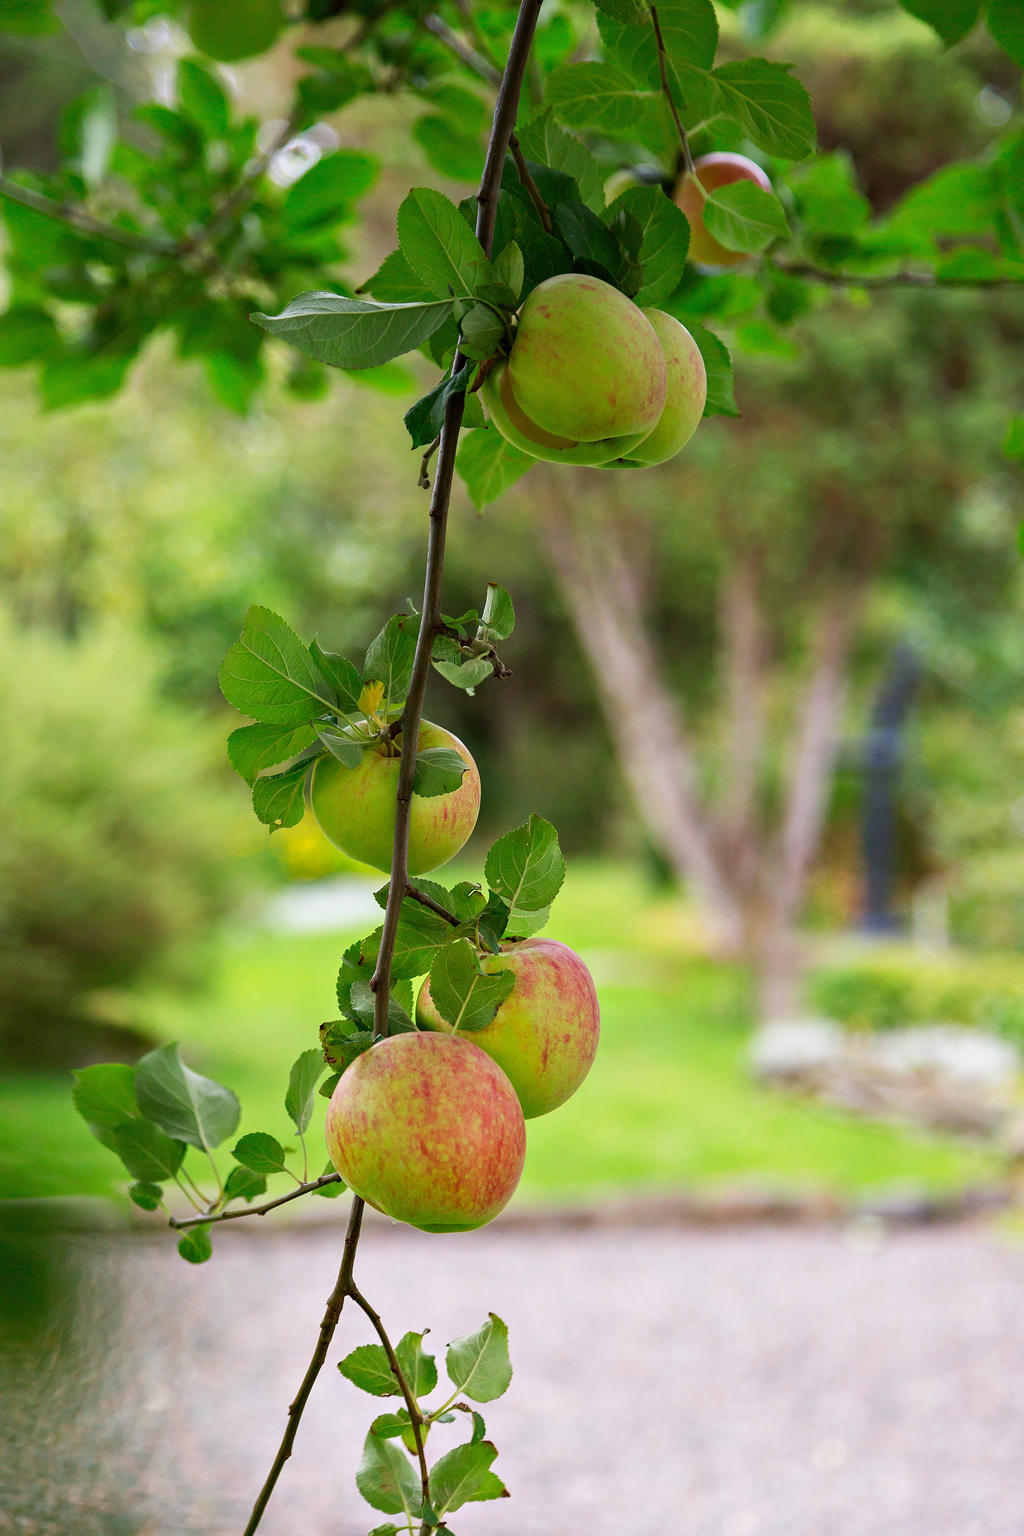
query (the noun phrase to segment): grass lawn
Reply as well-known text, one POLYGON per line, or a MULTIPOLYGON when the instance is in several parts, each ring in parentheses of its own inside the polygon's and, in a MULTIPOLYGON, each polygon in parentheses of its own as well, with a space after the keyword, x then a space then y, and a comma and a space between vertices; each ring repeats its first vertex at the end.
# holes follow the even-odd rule
MULTIPOLYGON (((576 861, 556 906, 550 932, 582 952, 594 972, 602 1002, 602 1044, 594 1069, 577 1095, 560 1111, 529 1124, 529 1151, 519 1201, 575 1200, 639 1189, 754 1182, 780 1189, 816 1189, 852 1194, 900 1186, 951 1190, 993 1172, 992 1158, 962 1144, 867 1122, 761 1090, 747 1078, 742 1061, 750 1024, 742 975, 693 956, 685 918, 675 903, 651 893, 632 868, 576 861)), ((291 1060, 315 1042, 317 1025, 336 1013, 332 986, 343 947, 356 933, 302 935, 247 931, 226 936, 208 990, 197 998, 145 993, 137 1016, 163 1039, 180 1039, 189 1064, 231 1086, 243 1101, 242 1131, 260 1129, 290 1140, 282 1102, 291 1060)), ((8 1195, 106 1194, 124 1186, 117 1162, 90 1135, 70 1104, 67 1082, 50 1078, 12 1079, 0 1084, 0 1191, 8 1195)), ((311 1172, 323 1168, 320 1109, 309 1135, 311 1172)))

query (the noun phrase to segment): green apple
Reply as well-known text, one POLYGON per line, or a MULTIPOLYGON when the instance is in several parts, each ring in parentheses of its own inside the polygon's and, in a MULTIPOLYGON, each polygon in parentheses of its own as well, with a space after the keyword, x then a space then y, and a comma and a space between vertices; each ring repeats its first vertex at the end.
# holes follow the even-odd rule
MULTIPOLYGON (((324 834, 336 846, 354 858, 382 870, 391 870, 401 736, 392 743, 365 751, 359 766, 350 770, 329 754, 318 759, 313 770, 310 794, 311 807, 324 834)), ((451 732, 423 720, 418 737, 418 751, 441 747, 457 751, 468 765, 459 788, 444 795, 424 797, 413 793, 411 805, 408 872, 421 875, 446 863, 463 847, 475 827, 481 799, 480 777, 469 750, 451 732)))
POLYGON ((493 424, 506 440, 538 459, 549 462, 587 466, 600 466, 615 458, 623 457, 645 438, 646 432, 592 442, 581 442, 555 436, 542 430, 523 413, 511 391, 506 363, 499 362, 490 371, 481 389, 481 394, 493 424))
POLYGON ((358 1057, 339 1079, 327 1111, 325 1131, 330 1160, 350 1188, 382 1213, 431 1233, 467 1231, 489 1222, 505 1207, 519 1183, 525 1155, 525 1121, 518 1099, 504 1071, 468 1038, 405 1032, 382 1040, 358 1057))
MULTIPOLYGON (((720 243, 705 226, 703 214, 706 200, 692 175, 686 174, 678 187, 675 200, 689 222, 690 232, 689 259, 703 266, 722 267, 738 265, 750 259, 748 254, 732 250, 720 243)), ((694 163, 694 172, 702 187, 711 193, 717 188, 739 180, 750 180, 767 192, 772 190, 771 182, 761 167, 745 156, 731 152, 719 151, 699 157, 694 163)))
MULTIPOLYGON (((510 969, 515 975, 514 986, 488 1026, 472 1033, 472 1040, 501 1066, 514 1087, 527 1119, 542 1115, 560 1106, 579 1088, 593 1063, 599 1039, 599 1007, 595 985, 582 959, 568 945, 539 935, 505 947, 500 955, 483 957, 481 964, 486 973, 510 969)), ((451 1027, 436 1010, 426 981, 417 1000, 417 1021, 422 1028, 451 1033, 451 1027)))
POLYGON ((536 429, 571 443, 595 442, 652 430, 665 407, 666 365, 658 339, 649 321, 630 299, 606 282, 587 274, 569 273, 548 278, 529 293, 520 310, 507 368, 508 387, 518 408, 536 429))
POLYGON ((192 0, 187 12, 187 28, 194 46, 209 57, 222 62, 234 62, 263 52, 273 45, 285 23, 281 0, 192 0))
POLYGON ((643 311, 653 326, 663 349, 667 367, 667 392, 665 408, 657 425, 637 446, 619 456, 625 465, 646 466, 662 463, 674 457, 690 439, 702 417, 707 397, 707 375, 702 355, 691 333, 673 317, 661 311, 648 308, 643 311))

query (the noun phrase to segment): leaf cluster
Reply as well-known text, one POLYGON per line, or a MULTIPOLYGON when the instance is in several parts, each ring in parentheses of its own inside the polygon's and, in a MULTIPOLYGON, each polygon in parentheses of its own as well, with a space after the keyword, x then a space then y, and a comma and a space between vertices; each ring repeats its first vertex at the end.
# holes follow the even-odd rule
MULTIPOLYGON (((147 1211, 166 1210, 166 1185, 173 1183, 199 1213, 214 1218, 235 1200, 248 1203, 266 1191, 268 1176, 282 1171, 301 1183, 286 1165, 287 1150, 270 1133, 254 1132, 242 1136, 232 1150, 233 1164, 223 1181, 211 1154, 235 1132, 242 1114, 239 1102, 232 1090, 186 1066, 177 1042, 153 1050, 133 1065, 103 1062, 75 1072, 72 1100, 94 1136, 119 1158, 133 1182, 128 1193, 134 1204, 147 1211), (189 1146, 206 1156, 217 1182, 217 1194, 208 1200, 184 1165, 189 1146)), ((292 1065, 284 1105, 303 1147, 324 1065, 321 1053, 315 1047, 302 1053, 292 1065)), ((212 1252, 209 1227, 200 1223, 184 1233, 178 1244, 180 1256, 195 1264, 207 1260, 212 1252)), ((344 1187, 335 1182, 319 1192, 335 1195, 344 1187)))
MULTIPOLYGON (((328 754, 349 770, 357 768, 368 751, 397 756, 402 712, 411 681, 420 620, 416 613, 395 613, 369 645, 360 667, 344 657, 324 650, 316 639, 305 646, 286 621, 266 608, 254 605, 247 611, 239 641, 226 654, 219 670, 220 687, 227 701, 254 721, 229 735, 228 753, 231 764, 251 788, 255 815, 273 831, 299 823, 304 812, 304 787, 315 760, 328 754)), ((489 586, 482 613, 474 611, 446 623, 446 632, 435 640, 435 661, 439 672, 455 685, 470 692, 490 673, 505 674, 493 644, 510 636, 515 619, 510 597, 502 587, 489 586)), ((417 754, 414 792, 427 798, 457 790, 467 769, 463 757, 449 748, 428 748, 417 754)))
MULTIPOLYGON (((462 881, 449 888, 436 881, 420 879, 401 905, 392 961, 392 983, 388 1021, 388 1034, 414 1030, 412 981, 428 974, 432 1001, 453 1030, 469 1033, 486 1028, 513 987, 513 972, 497 963, 504 947, 543 929, 564 878, 565 865, 554 826, 535 814, 525 824, 496 839, 485 859, 486 887, 462 881)), ((379 927, 345 951, 337 979, 337 996, 341 1018, 324 1024, 320 1030, 325 1059, 336 1072, 320 1089, 328 1097, 342 1072, 374 1042, 374 995, 370 986, 384 930, 379 927)), ((386 907, 390 884, 375 893, 379 906, 386 907)))
MULTIPOLYGON (((401 1516, 405 1526, 419 1520, 438 1536, 446 1536, 445 1518, 467 1503, 508 1497, 507 1489, 492 1468, 498 1449, 487 1439, 484 1418, 471 1404, 494 1401, 508 1389, 512 1375, 506 1324, 492 1312, 479 1330, 448 1345, 444 1363, 452 1390, 432 1409, 423 1400, 436 1390, 439 1378, 435 1357, 423 1350, 424 1333, 407 1332, 394 1349, 394 1365, 383 1345, 362 1345, 338 1364, 342 1376, 373 1397, 402 1397, 415 1403, 415 1420, 408 1406, 376 1416, 367 1435, 355 1482, 361 1495, 377 1511, 401 1516), (453 1423, 459 1413, 471 1420, 471 1439, 442 1454, 429 1468, 426 1501, 419 1470, 409 1456, 416 1457, 435 1425, 453 1423)), ((399 1526, 387 1524, 376 1527, 370 1536, 396 1536, 399 1526)))

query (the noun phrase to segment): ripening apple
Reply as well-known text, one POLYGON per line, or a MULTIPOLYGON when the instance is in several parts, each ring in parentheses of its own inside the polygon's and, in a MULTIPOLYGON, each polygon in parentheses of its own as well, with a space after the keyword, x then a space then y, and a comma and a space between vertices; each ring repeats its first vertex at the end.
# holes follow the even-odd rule
MULTIPOLYGON (((685 215, 690 225, 689 259, 701 265, 716 267, 733 266, 749 260, 748 253, 731 250, 719 242, 705 226, 703 215, 705 199, 694 184, 692 175, 686 174, 676 193, 676 202, 685 215)), ((710 191, 740 180, 750 180, 767 192, 772 192, 771 182, 761 167, 745 156, 732 152, 718 151, 699 157, 694 164, 694 171, 702 186, 710 191)))
POLYGON ((330 1160, 350 1188, 382 1213, 429 1232, 467 1231, 489 1222, 505 1207, 518 1185, 525 1156, 525 1121, 518 1099, 505 1073, 484 1051, 465 1037, 405 1032, 382 1040, 358 1057, 340 1077, 327 1110, 325 1133, 330 1160))
POLYGON ((618 461, 627 466, 648 466, 662 463, 674 457, 690 439, 702 417, 707 397, 707 375, 702 355, 691 333, 675 318, 657 309, 648 308, 643 311, 654 328, 666 358, 667 374, 667 391, 665 408, 655 428, 634 447, 621 455, 618 461))
MULTIPOLYGON (((482 957, 481 966, 486 973, 510 969, 515 975, 514 986, 488 1026, 472 1033, 472 1040, 502 1068, 512 1084, 527 1119, 542 1115, 560 1106, 578 1089, 591 1067, 598 1046, 600 1017, 596 989, 585 963, 570 947, 554 939, 538 936, 507 946, 500 955, 482 957)), ((451 1028, 434 1006, 427 980, 422 987, 417 1004, 417 1022, 423 1028, 451 1033, 451 1028)))
POLYGON ((665 406, 666 365, 654 328, 635 303, 611 285, 589 274, 566 273, 545 280, 529 293, 520 310, 516 332, 507 365, 507 396, 533 429, 570 443, 591 443, 653 430, 665 406))
MULTIPOLYGON (((349 770, 330 754, 318 758, 313 770, 310 792, 311 808, 326 837, 348 855, 385 872, 391 868, 401 736, 394 741, 365 751, 359 766, 349 770)), ((418 751, 441 747, 458 751, 468 766, 458 789, 442 795, 425 797, 412 793, 408 866, 410 874, 423 874, 445 864, 462 848, 475 827, 481 799, 480 777, 474 761, 464 744, 442 727, 423 720, 418 737, 418 751)))
POLYGON ((626 455, 647 436, 647 431, 628 435, 583 442, 545 432, 526 416, 512 394, 506 364, 499 361, 490 371, 481 389, 481 393, 492 423, 506 440, 538 459, 548 462, 595 467, 626 455))

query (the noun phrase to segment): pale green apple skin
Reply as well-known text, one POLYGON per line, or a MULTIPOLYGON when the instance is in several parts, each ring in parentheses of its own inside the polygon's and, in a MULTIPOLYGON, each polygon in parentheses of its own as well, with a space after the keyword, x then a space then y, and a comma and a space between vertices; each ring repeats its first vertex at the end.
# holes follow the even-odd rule
MULTIPOLYGON (((702 266, 731 267, 750 261, 750 255, 723 246, 707 229, 703 216, 705 200, 693 183, 693 177, 686 174, 677 190, 675 200, 689 222, 690 232, 689 259, 702 266)), ((698 158, 694 163, 694 171, 702 186, 709 191, 739 180, 749 180, 768 192, 773 190, 769 178, 761 167, 747 157, 733 152, 717 151, 698 158)))
POLYGON ((384 1039, 356 1058, 340 1078, 327 1109, 325 1132, 330 1161, 351 1189, 384 1214, 431 1233, 468 1231, 490 1222, 509 1202, 520 1180, 525 1156, 526 1134, 523 1112, 508 1077, 486 1053, 466 1038, 424 1033, 405 1033, 384 1039))
MULTIPOLYGON (((567 944, 540 936, 518 942, 500 955, 482 959, 483 971, 513 970, 515 985, 488 1026, 472 1033, 472 1040, 502 1068, 517 1093, 526 1119, 534 1118, 556 1109, 577 1091, 589 1071, 597 1051, 600 1029, 600 1010, 594 981, 581 958, 567 944)), ((417 1022, 424 1028, 450 1033, 450 1027, 437 1011, 425 981, 417 1002, 417 1022)))
POLYGON ((702 417, 707 397, 707 375, 702 355, 690 332, 673 317, 655 309, 644 309, 645 314, 655 330, 666 358, 667 370, 667 399, 662 416, 654 430, 629 452, 621 456, 627 464, 645 467, 665 462, 675 456, 691 438, 702 417))
POLYGON ((666 366, 656 334, 638 306, 611 285, 587 274, 567 273, 547 279, 530 292, 522 306, 508 364, 508 378, 516 401, 527 418, 543 431, 576 442, 593 442, 652 430, 665 405, 666 366))
MULTIPOLYGON (((314 767, 309 795, 316 820, 328 839, 351 857, 384 871, 390 870, 394 832, 399 759, 368 750, 357 768, 347 769, 331 755, 320 757, 314 767)), ((476 824, 481 798, 480 775, 466 746, 445 729, 424 720, 420 726, 418 750, 445 746, 460 753, 468 765, 460 788, 445 795, 426 797, 412 794, 408 865, 410 874, 422 874, 444 865, 464 846, 476 824)))
MULTIPOLYGON (((628 454, 647 434, 641 433, 584 443, 556 437, 528 423, 531 430, 518 424, 510 411, 508 397, 510 389, 506 364, 498 363, 490 372, 480 391, 493 425, 507 441, 541 461, 588 467, 599 467, 613 459, 628 454)), ((523 424, 529 419, 522 415, 523 424)))

